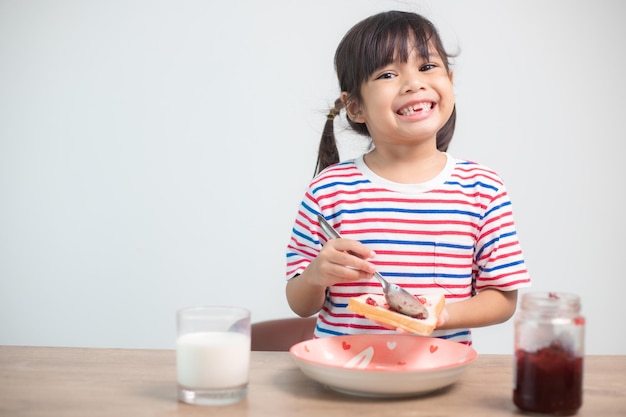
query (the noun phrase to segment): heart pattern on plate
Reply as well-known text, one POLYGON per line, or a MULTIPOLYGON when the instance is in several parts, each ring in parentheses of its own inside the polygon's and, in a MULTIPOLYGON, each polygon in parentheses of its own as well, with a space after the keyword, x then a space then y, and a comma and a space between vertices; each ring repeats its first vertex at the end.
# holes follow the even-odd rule
POLYGON ((466 366, 476 359, 477 354, 471 347, 453 341, 431 337, 416 337, 412 335, 384 334, 339 335, 335 337, 323 337, 301 342, 293 346, 290 351, 297 364, 307 376, 324 385, 342 392, 360 396, 389 397, 394 398, 430 392, 456 382, 466 366))

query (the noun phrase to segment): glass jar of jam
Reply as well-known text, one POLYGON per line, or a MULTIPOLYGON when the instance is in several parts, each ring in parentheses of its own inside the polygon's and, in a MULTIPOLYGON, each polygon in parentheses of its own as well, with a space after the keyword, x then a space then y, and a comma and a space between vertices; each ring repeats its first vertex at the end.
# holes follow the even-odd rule
POLYGON ((584 340, 585 319, 580 314, 580 298, 574 294, 550 292, 544 293, 537 292, 524 294, 521 299, 520 308, 515 320, 515 353, 513 402, 521 411, 557 415, 574 415, 582 405, 584 340))

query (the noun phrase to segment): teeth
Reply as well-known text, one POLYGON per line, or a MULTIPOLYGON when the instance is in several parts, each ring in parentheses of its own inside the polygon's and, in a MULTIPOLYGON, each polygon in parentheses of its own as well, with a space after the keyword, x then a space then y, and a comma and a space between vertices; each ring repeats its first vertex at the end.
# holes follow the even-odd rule
POLYGON ((417 111, 422 111, 427 110, 431 108, 431 103, 422 102, 424 103, 419 103, 415 105, 401 109, 399 113, 406 116, 414 113, 417 111))

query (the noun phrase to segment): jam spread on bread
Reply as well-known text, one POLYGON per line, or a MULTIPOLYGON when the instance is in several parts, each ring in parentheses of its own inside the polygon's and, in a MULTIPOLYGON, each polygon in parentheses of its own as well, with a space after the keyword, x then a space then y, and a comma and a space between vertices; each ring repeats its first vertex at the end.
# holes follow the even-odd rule
MULTIPOLYGON (((375 300, 370 297, 367 297, 365 301, 366 304, 376 307, 381 307, 390 310, 390 306, 386 303, 382 306, 378 304, 375 300)), ((408 316, 413 318, 422 320, 425 319, 424 315, 421 313, 414 315, 405 314, 408 316)), ((416 297, 421 303, 425 305, 427 304, 427 300, 425 298, 421 297, 417 296, 419 297, 416 297)))

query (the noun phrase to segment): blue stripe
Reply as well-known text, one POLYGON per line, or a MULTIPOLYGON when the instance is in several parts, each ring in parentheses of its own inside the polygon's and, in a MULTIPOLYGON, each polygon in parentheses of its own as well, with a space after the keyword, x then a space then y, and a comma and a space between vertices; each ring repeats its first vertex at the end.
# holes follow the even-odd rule
POLYGON ((497 206, 495 206, 486 212, 484 213, 484 217, 489 217, 491 213, 492 213, 505 207, 511 205, 511 202, 509 201, 505 202, 503 202, 503 203, 497 206))
POLYGON ((360 180, 351 182, 338 181, 321 185, 313 189, 312 192, 314 194, 321 190, 332 187, 340 185, 350 186, 359 184, 363 184, 370 183, 370 181, 368 180, 360 180))
POLYGON ((332 306, 340 308, 347 308, 348 303, 335 303, 331 301, 329 301, 332 306))
POLYGON ((471 183, 464 184, 457 181, 446 181, 445 185, 456 185, 461 187, 462 188, 474 188, 478 186, 482 186, 484 188, 493 189, 491 190, 498 191, 498 187, 492 186, 494 185, 483 183, 485 182, 478 181, 471 183))
POLYGON ((486 242, 482 247, 477 250, 475 256, 475 260, 477 260, 481 258, 482 256, 482 254, 486 249, 487 248, 493 245, 494 245, 494 243, 499 241, 500 238, 498 236, 490 241, 486 242))
POLYGON ((316 330, 321 333, 330 334, 328 335, 339 336, 346 335, 346 333, 342 332, 332 331, 327 329, 323 329, 318 326, 316 326, 316 330))
POLYGON ((473 245, 466 245, 447 243, 442 243, 431 241, 420 241, 400 240, 378 239, 369 239, 365 240, 359 240, 364 244, 392 244, 403 245, 422 246, 435 247, 435 246, 448 248, 463 249, 468 250, 473 249, 473 245))
POLYGON ((447 274, 438 273, 434 274, 435 279, 436 278, 441 278, 460 279, 471 279, 472 277, 472 273, 462 275, 456 274, 447 274))
POLYGON ((475 259, 480 259, 484 250, 489 247, 493 245, 497 242, 502 239, 511 237, 516 235, 518 233, 515 231, 514 231, 502 234, 495 238, 487 242, 476 252, 475 259))
POLYGON ((470 335, 470 331, 468 330, 464 330, 466 331, 461 331, 456 333, 445 335, 441 335, 436 337, 443 339, 449 339, 459 337, 463 337, 468 338, 466 337, 470 335))
POLYGON ((441 243, 439 242, 435 244, 440 247, 450 248, 461 249, 473 249, 474 247, 474 245, 466 245, 447 243, 441 243))
POLYGON ((315 240, 313 239, 308 235, 304 234, 300 232, 294 227, 292 230, 292 232, 293 234, 298 236, 303 239, 308 241, 316 245, 320 243, 319 240, 315 240))
POLYGON ((435 242, 417 241, 403 241, 399 240, 377 239, 360 240, 364 244, 392 244, 405 245, 424 246, 428 246, 432 247, 436 246, 435 242))
POLYGON ((505 264, 491 268, 481 268, 481 271, 486 272, 491 272, 519 265, 523 265, 525 261, 521 260, 518 260, 520 261, 513 262, 506 264, 505 264))
POLYGON ((370 213, 391 212, 398 213, 421 214, 457 214, 466 215, 472 217, 479 218, 483 217, 480 214, 469 211, 461 210, 436 210, 414 209, 386 208, 361 208, 363 209, 347 210, 342 210, 337 212, 333 217, 334 217, 343 213, 370 213))
POLYGON ((309 206, 303 201, 301 204, 301 205, 304 209, 310 213, 312 213, 315 217, 319 214, 321 214, 316 210, 314 209, 309 206))
POLYGON ((404 278, 441 278, 462 279, 466 279, 471 278, 472 274, 447 274, 425 273, 386 273, 381 271, 380 274, 385 277, 404 278))
MULTIPOLYGON (((442 339, 452 339, 454 338, 463 337, 463 340, 469 340, 470 330, 466 330, 447 335, 440 335, 435 337, 442 339)), ((348 335, 348 333, 321 328, 321 327, 316 325, 316 330, 317 332, 335 336, 339 336, 348 335)), ((416 335, 413 337, 422 337, 417 335, 416 335)))

